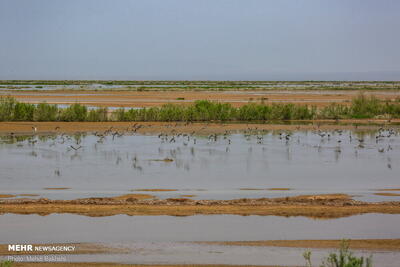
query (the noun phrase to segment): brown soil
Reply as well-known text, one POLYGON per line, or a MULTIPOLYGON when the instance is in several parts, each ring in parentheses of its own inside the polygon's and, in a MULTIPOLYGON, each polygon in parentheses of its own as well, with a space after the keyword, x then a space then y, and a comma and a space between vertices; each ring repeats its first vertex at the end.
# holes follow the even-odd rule
POLYGON ((120 196, 114 197, 111 199, 119 200, 123 200, 127 201, 129 199, 136 199, 134 200, 143 199, 150 199, 154 198, 154 196, 147 194, 125 194, 120 196))
MULTIPOLYGON (((376 130, 383 126, 397 127, 392 124, 388 124, 387 120, 381 120, 376 119, 372 120, 345 120, 338 122, 326 120, 302 122, 300 121, 294 121, 289 124, 258 124, 236 123, 179 123, 157 122, 0 122, 0 134, 5 135, 13 134, 22 135, 33 135, 32 126, 37 128, 36 134, 53 134, 70 133, 97 132, 101 133, 107 131, 112 127, 112 131, 117 131, 121 133, 127 133, 131 134, 132 126, 137 125, 135 127, 142 126, 135 132, 141 134, 156 134, 163 133, 167 134, 186 133, 195 134, 226 133, 224 132, 233 133, 241 131, 273 131, 318 130, 331 131, 339 129, 364 130, 376 130)), ((393 118, 392 123, 400 123, 400 119, 394 120, 393 118)))
POLYGON ((7 194, 0 194, 0 198, 10 198, 15 197, 15 195, 7 194))
POLYGON ((400 196, 400 194, 398 193, 374 193, 374 195, 385 196, 400 196))
MULTIPOLYGON (((127 249, 125 249, 105 246, 105 245, 90 243, 53 243, 51 244, 30 244, 34 247, 35 246, 74 246, 76 250, 67 252, 63 251, 47 251, 46 254, 98 254, 121 253, 127 253, 130 251, 127 249)), ((44 254, 40 251, 20 251, 22 252, 14 251, 8 251, 8 244, 0 244, 0 255, 33 255, 44 254)))
POLYGON ((20 194, 16 195, 8 194, 0 194, 0 198, 10 198, 20 196, 32 196, 30 197, 35 196, 40 196, 37 194, 20 194))
POLYGON ((257 215, 298 216, 305 216, 315 218, 336 218, 368 213, 395 214, 400 214, 400 201, 370 203, 353 200, 348 195, 340 194, 332 194, 330 195, 312 195, 277 198, 242 199, 224 200, 195 200, 187 198, 151 199, 147 199, 131 197, 93 198, 88 198, 69 200, 29 199, 4 199, 0 200, 0 214, 8 213, 23 214, 35 214, 46 215, 54 213, 69 213, 90 216, 108 216, 120 214, 135 215, 160 215, 187 216, 199 214, 209 215, 214 214, 257 215))
MULTIPOLYGON (((303 90, 279 90, 257 91, 236 91, 235 90, 218 92, 212 91, 149 91, 144 92, 126 91, 109 91, 65 90, 61 91, 57 90, 51 90, 31 92, 10 92, 10 96, 22 102, 35 103, 45 102, 56 104, 70 104, 79 103, 96 106, 133 107, 141 107, 160 106, 167 103, 182 104, 187 104, 192 103, 197 100, 206 100, 230 103, 234 106, 241 106, 250 102, 259 103, 262 101, 265 103, 290 103, 305 104, 319 106, 326 106, 333 102, 340 103, 349 104, 354 97, 360 94, 360 91, 354 90, 339 91, 303 90), (180 98, 185 100, 177 100, 180 98)), ((400 91, 388 90, 381 90, 377 91, 362 91, 366 95, 373 95, 379 99, 384 100, 393 100, 400 96, 400 91)))
MULTIPOLYGON (((262 246, 285 247, 315 248, 340 248, 342 240, 268 240, 264 241, 240 241, 206 242, 197 242, 197 243, 222 245, 237 246, 262 246)), ((381 250, 400 251, 400 239, 358 239, 354 240, 349 240, 349 249, 374 250, 381 250)))
POLYGON ((180 195, 183 197, 196 197, 198 195, 180 195))
POLYGON ((174 160, 170 158, 165 158, 163 159, 151 159, 148 161, 163 162, 173 162, 174 160))
POLYGON ((288 188, 270 188, 267 190, 276 191, 288 191, 292 189, 288 188))

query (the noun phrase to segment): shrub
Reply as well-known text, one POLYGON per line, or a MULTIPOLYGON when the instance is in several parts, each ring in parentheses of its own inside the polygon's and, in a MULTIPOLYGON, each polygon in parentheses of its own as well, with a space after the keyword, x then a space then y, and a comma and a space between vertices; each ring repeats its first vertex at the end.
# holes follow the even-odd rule
POLYGON ((13 117, 13 113, 16 102, 17 103, 15 99, 10 97, 5 97, 7 98, 1 98, 0 105, 0 121, 10 121, 14 119, 13 117))
POLYGON ((333 103, 328 106, 325 107, 320 110, 320 114, 318 116, 319 118, 328 119, 341 119, 345 118, 349 116, 349 109, 347 106, 338 104, 337 103, 333 103))
POLYGON ((33 114, 33 120, 36 121, 57 121, 59 111, 57 105, 52 105, 45 103, 39 103, 35 108, 33 114))
POLYGON ((8 261, 0 261, 0 267, 10 267, 14 264, 12 263, 14 262, 10 261, 6 260, 8 261))
POLYGON ((278 120, 295 120, 328 119, 361 118, 388 117, 400 118, 400 99, 393 101, 381 101, 374 97, 367 97, 362 94, 353 99, 350 106, 334 103, 326 107, 317 109, 315 106, 288 104, 276 104, 268 105, 261 103, 249 103, 238 108, 233 107, 230 103, 213 102, 205 100, 200 100, 190 105, 166 104, 160 107, 155 107, 139 109, 133 109, 125 110, 121 108, 114 111, 109 115, 107 108, 103 108, 88 111, 86 106, 76 103, 64 109, 59 109, 56 105, 52 105, 45 103, 41 103, 36 106, 31 104, 21 103, 10 97, 0 98, 0 121, 107 121, 109 118, 116 121, 255 121, 278 120))
POLYGON ((96 109, 93 109, 88 112, 86 120, 88 121, 95 122, 103 122, 108 120, 108 109, 106 108, 100 108, 96 109))
POLYGON ((69 107, 62 110, 60 116, 60 120, 63 121, 71 122, 72 121, 86 121, 87 115, 87 107, 83 105, 76 103, 74 104, 69 106, 69 107))
POLYGON ((373 96, 367 97, 362 94, 358 96, 354 98, 353 98, 351 106, 351 117, 354 118, 372 118, 377 115, 381 113, 383 109, 382 108, 383 106, 377 98, 373 96))
MULTIPOLYGON (((343 240, 340 249, 338 253, 331 253, 328 257, 324 259, 320 267, 372 267, 372 256, 366 258, 354 256, 352 252, 349 251, 349 244, 347 240, 343 240)), ((312 267, 311 258, 311 253, 309 250, 302 254, 306 261, 306 267, 312 267)))
POLYGON ((14 107, 14 115, 13 113, 14 120, 19 121, 32 121, 33 119, 35 107, 33 104, 30 104, 17 102, 14 107))

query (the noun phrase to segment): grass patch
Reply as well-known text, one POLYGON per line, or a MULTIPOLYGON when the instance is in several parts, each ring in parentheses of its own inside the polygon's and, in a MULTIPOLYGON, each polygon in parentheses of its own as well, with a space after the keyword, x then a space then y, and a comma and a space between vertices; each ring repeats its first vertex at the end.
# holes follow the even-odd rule
POLYGON ((112 121, 175 121, 194 122, 215 121, 255 121, 296 120, 331 119, 354 119, 377 118, 400 118, 400 98, 393 101, 382 101, 372 96, 368 97, 360 94, 348 105, 334 103, 326 107, 318 108, 314 106, 302 105, 297 105, 290 103, 275 103, 271 104, 259 103, 249 103, 243 106, 237 108, 228 103, 213 102, 205 100, 200 100, 190 105, 166 104, 160 107, 154 107, 139 109, 132 109, 126 110, 121 108, 109 113, 107 108, 101 108, 89 111, 86 106, 77 103, 63 109, 58 108, 58 106, 45 103, 41 103, 36 105, 18 102, 14 98, 6 97, 0 99, 0 121, 64 121, 68 122, 77 121, 93 121, 95 122, 113 120, 112 121))
POLYGON ((5 261, 0 261, 0 267, 9 267, 13 266, 13 262, 11 261, 7 261, 9 260, 5 261))
MULTIPOLYGON (((352 252, 349 251, 349 243, 347 240, 343 240, 341 244, 340 250, 336 253, 332 253, 327 256, 323 261, 320 267, 372 267, 372 256, 366 258, 354 256, 352 252)), ((311 251, 307 251, 302 254, 306 262, 306 267, 312 267, 311 256, 311 251)))

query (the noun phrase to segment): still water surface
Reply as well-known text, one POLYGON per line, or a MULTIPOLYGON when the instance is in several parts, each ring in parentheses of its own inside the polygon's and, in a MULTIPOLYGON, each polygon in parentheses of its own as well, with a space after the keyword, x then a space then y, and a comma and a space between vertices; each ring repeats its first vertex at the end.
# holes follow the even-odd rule
MULTIPOLYGON (((85 255, 67 255, 67 261, 81 261, 140 263, 154 264, 159 263, 177 264, 181 263, 238 264, 262 264, 297 265, 303 263, 302 254, 306 249, 300 248, 294 248, 231 246, 200 244, 191 243, 191 241, 217 241, 295 239, 329 239, 352 238, 400 238, 400 215, 393 215, 369 214, 331 220, 315 220, 302 217, 252 216, 219 215, 205 216, 201 215, 186 217, 158 216, 134 216, 120 215, 94 218, 76 215, 55 214, 47 216, 29 215, 12 215, 8 214, 0 216, 0 229, 1 243, 46 243, 69 242, 89 242, 100 243, 112 247, 127 248, 131 251, 127 254, 85 255)), ((400 261, 400 253, 379 251, 369 252, 361 252, 356 253, 368 256, 372 253, 375 266, 394 267, 400 261)), ((313 260, 318 263, 331 249, 313 249, 313 260)))
POLYGON ((21 194, 25 193, 38 194, 42 197, 65 199, 93 196, 113 196, 128 193, 135 189, 152 188, 175 189, 180 191, 153 193, 159 197, 176 197, 182 194, 193 194, 195 198, 226 199, 245 197, 271 197, 303 194, 326 193, 349 193, 359 199, 372 201, 399 200, 397 196, 387 197, 373 195, 378 188, 400 188, 400 173, 398 168, 400 161, 400 139, 397 133, 380 139, 376 142, 376 133, 363 134, 347 131, 341 133, 335 132, 325 133, 325 137, 320 137, 321 133, 308 131, 290 133, 290 137, 286 138, 287 133, 272 132, 255 135, 232 134, 218 137, 216 141, 210 140, 207 136, 173 137, 162 138, 144 135, 107 136, 103 139, 93 135, 60 136, 17 138, 3 137, 0 142, 0 169, 1 193, 21 194), (288 191, 250 190, 242 189, 263 189, 275 187, 292 189, 288 191), (68 187, 68 190, 44 190, 49 187, 68 187))

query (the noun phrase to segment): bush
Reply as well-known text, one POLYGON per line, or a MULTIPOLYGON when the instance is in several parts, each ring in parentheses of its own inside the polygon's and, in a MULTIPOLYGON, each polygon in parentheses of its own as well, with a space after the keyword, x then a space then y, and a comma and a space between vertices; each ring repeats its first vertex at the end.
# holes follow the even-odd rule
POLYGON ((8 97, 4 98, 1 98, 0 105, 0 121, 10 121, 14 120, 13 114, 14 112, 14 108, 16 104, 16 100, 13 98, 8 97))
POLYGON ((10 267, 14 264, 12 263, 14 262, 10 261, 6 260, 8 261, 0 261, 0 267, 10 267))
POLYGON ((106 108, 101 108, 97 109, 93 109, 89 111, 86 119, 87 121, 96 122, 101 122, 108 121, 108 109, 106 108))
POLYGON ((60 116, 60 120, 63 121, 71 122, 74 121, 86 121, 87 117, 87 107, 83 105, 77 103, 75 104, 69 106, 69 107, 62 110, 60 116))
POLYGON ((333 103, 328 106, 321 109, 319 114, 318 117, 324 119, 343 119, 349 116, 349 108, 346 106, 335 103, 333 103))
MULTIPOLYGON (((353 256, 353 253, 349 251, 349 244, 347 240, 343 240, 340 249, 338 253, 331 253, 328 257, 324 259, 320 267, 372 267, 372 256, 368 257, 369 258, 359 257, 353 256)), ((306 251, 303 255, 306 261, 306 267, 312 267, 311 258, 311 251, 306 251)))
POLYGON ((45 103, 39 103, 35 108, 33 114, 33 120, 36 121, 57 121, 58 119, 58 115, 59 111, 57 105, 52 105, 45 103))
POLYGON ((377 98, 373 96, 367 97, 362 94, 352 100, 351 110, 351 114, 352 118, 372 118, 379 114, 381 114, 383 110, 382 108, 382 104, 380 102, 377 98))
POLYGON ((315 106, 288 104, 278 104, 266 105, 262 103, 250 103, 237 108, 228 103, 221 103, 204 100, 197 101, 193 104, 189 105, 166 104, 160 107, 155 107, 139 109, 118 109, 109 114, 107 108, 103 108, 88 111, 86 106, 76 103, 64 109, 59 109, 56 105, 52 105, 45 103, 41 103, 36 106, 31 104, 22 103, 18 102, 13 98, 8 97, 0 99, 0 121, 106 121, 110 119, 117 121, 200 121, 256 121, 279 120, 299 120, 326 119, 339 119, 389 117, 400 118, 400 99, 393 101, 381 101, 374 97, 367 97, 362 94, 353 99, 350 106, 334 103, 326 107, 317 109, 315 106))
POLYGON ((14 119, 12 120, 21 121, 33 121, 34 115, 35 106, 33 104, 29 104, 17 102, 14 107, 14 113, 13 115, 14 119))

